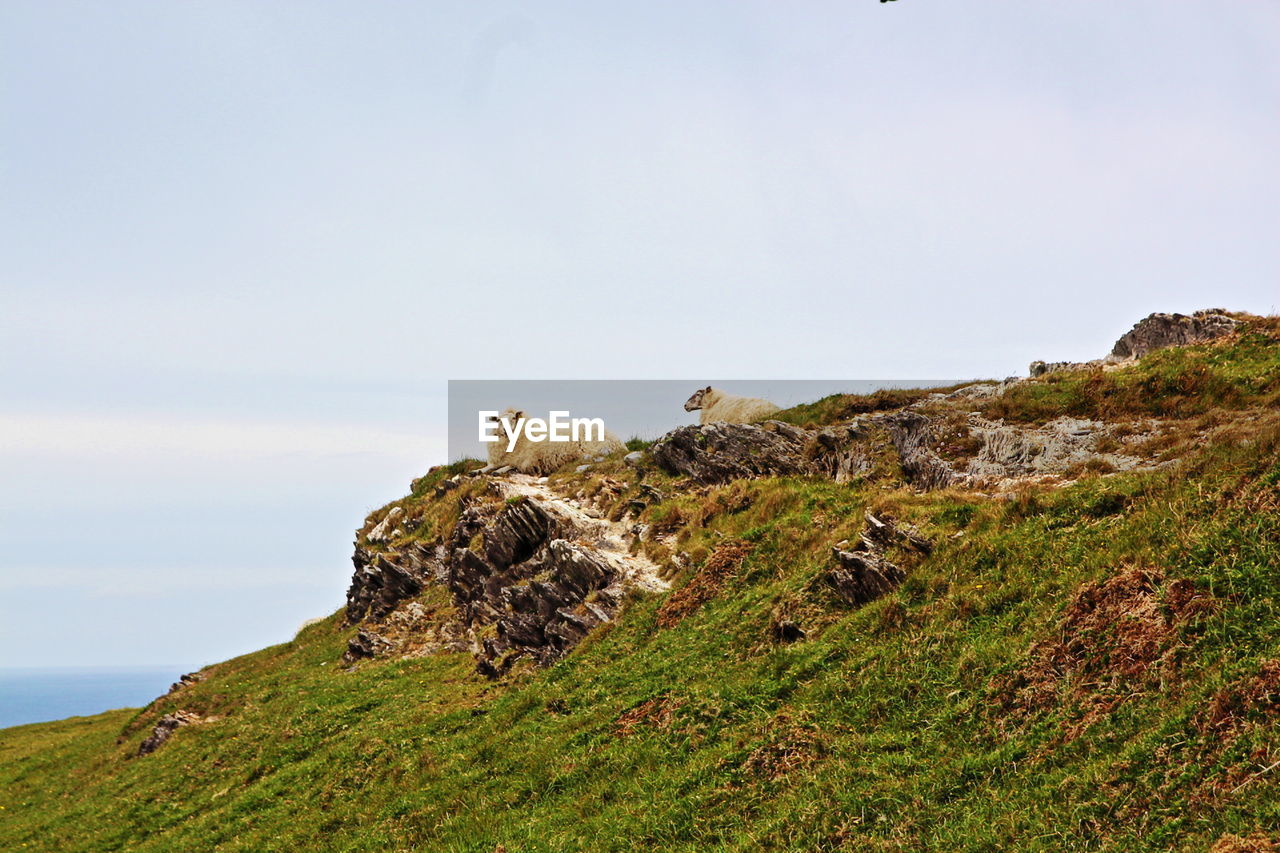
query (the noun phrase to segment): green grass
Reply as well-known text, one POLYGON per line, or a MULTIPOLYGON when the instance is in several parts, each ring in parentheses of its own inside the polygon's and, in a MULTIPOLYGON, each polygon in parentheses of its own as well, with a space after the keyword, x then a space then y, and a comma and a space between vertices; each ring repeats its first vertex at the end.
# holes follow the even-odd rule
POLYGON ((1105 371, 1100 368, 1058 372, 1018 386, 981 407, 986 415, 1024 422, 1044 421, 1064 415, 1104 419, 1132 416, 1188 418, 1219 408, 1239 409, 1248 406, 1274 407, 1280 400, 1280 322, 1275 318, 1252 318, 1230 342, 1166 349, 1147 354, 1137 365, 1123 370, 1105 371))
MULTIPOLYGON (((367 662, 348 673, 338 662, 350 634, 337 615, 307 628, 292 642, 219 664, 205 681, 148 709, 0 730, 0 849, 55 851, 350 851, 899 850, 1206 850, 1219 836, 1280 827, 1279 770, 1252 776, 1280 758, 1280 696, 1257 699, 1228 733, 1206 731, 1204 717, 1216 697, 1236 696, 1280 650, 1280 432, 1266 419, 1235 424, 1178 467, 1150 473, 1088 477, 1065 489, 1027 491, 1010 500, 793 478, 743 482, 694 491, 651 471, 644 475, 667 499, 646 511, 649 521, 673 525, 675 543, 697 566, 720 542, 745 540, 753 547, 725 590, 669 629, 657 627, 661 596, 635 596, 621 615, 558 664, 491 683, 475 675, 466 654, 367 662), (1058 702, 1028 715, 1001 710, 1001 684, 1027 663, 1032 645, 1056 637, 1063 613, 1081 587, 1133 567, 1154 567, 1213 596, 1214 610, 1178 629, 1167 672, 1141 683, 1111 685, 1126 700, 1085 726, 1075 684, 1064 682, 1058 702), (822 581, 832 543, 860 532, 866 508, 911 522, 940 544, 932 556, 894 554, 909 576, 897 592, 855 611, 842 606, 822 581), (182 729, 153 756, 133 757, 157 717, 179 706, 219 720, 182 729), (801 623, 809 637, 787 646, 770 641, 770 623, 781 615, 801 623)), ((1276 348, 1244 337, 1230 349, 1195 348, 1113 376, 1117 389, 1204 365, 1227 386, 1193 380, 1214 406, 1256 405, 1274 391, 1276 348)), ((419 480, 403 505, 426 537, 453 522, 459 489, 434 497, 441 471, 419 480)), ((623 503, 639 491, 636 472, 608 463, 571 480, 589 491, 608 476, 627 480, 623 503)), ((1070 391, 1050 382, 1035 384, 1079 400, 1081 376, 1070 391)), ((1029 418, 1051 405, 1033 394, 1023 410, 1029 418)))

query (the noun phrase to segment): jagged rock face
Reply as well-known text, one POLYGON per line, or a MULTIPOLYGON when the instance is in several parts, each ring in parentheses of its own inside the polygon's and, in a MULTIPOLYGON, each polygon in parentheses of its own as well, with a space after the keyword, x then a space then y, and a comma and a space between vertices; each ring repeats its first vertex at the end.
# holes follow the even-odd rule
MULTIPOLYGON (((1065 417, 1058 418, 1038 428, 1008 426, 976 417, 971 417, 971 428, 982 440, 982 448, 963 473, 974 485, 1018 477, 1060 473, 1088 462, 1104 463, 1112 470, 1131 470, 1143 463, 1139 457, 1121 452, 1100 452, 1098 448, 1104 439, 1115 439, 1117 444, 1123 446, 1115 426, 1098 421, 1065 417)), ((1133 430, 1131 425, 1126 425, 1124 440, 1131 444, 1144 437, 1145 433, 1133 430)))
POLYGON ((171 695, 192 685, 203 681, 208 675, 202 671, 192 672, 181 675, 178 681, 172 684, 166 695, 171 695))
MULTIPOLYGON (((1040 426, 1008 424, 969 413, 960 419, 960 433, 977 448, 951 461, 939 454, 938 420, 910 406, 895 412, 860 415, 851 422, 812 431, 770 421, 764 426, 719 424, 678 428, 653 445, 655 461, 670 473, 682 474, 702 484, 719 484, 733 479, 794 474, 824 475, 840 482, 850 482, 870 473, 882 458, 897 464, 906 482, 918 489, 1009 487, 1021 478, 1060 477, 1091 463, 1100 470, 1125 471, 1152 465, 1131 449, 1149 435, 1154 424, 1114 424, 1064 417, 1040 426)), ((925 401, 925 406, 950 399, 979 399, 999 391, 1001 386, 990 385, 925 401)))
MULTIPOLYGON (((595 626, 613 619, 619 599, 608 590, 616 578, 613 568, 592 551, 560 537, 570 534, 536 500, 526 499, 507 505, 483 526, 483 547, 479 550, 457 547, 451 556, 448 583, 467 626, 474 630, 493 624, 493 632, 484 637, 477 652, 479 670, 490 675, 500 675, 522 656, 546 665, 564 655, 595 626)), ((463 518, 459 526, 475 524, 475 516, 463 518)))
POLYGON ((905 572, 885 557, 886 549, 895 546, 927 555, 933 551, 933 544, 915 532, 888 519, 881 519, 867 512, 867 526, 859 541, 851 548, 833 547, 832 556, 835 565, 827 572, 826 580, 841 599, 851 606, 857 607, 888 594, 905 580, 905 572))
POLYGON ((1217 309, 1198 311, 1191 315, 1154 313, 1139 322, 1116 342, 1110 356, 1115 359, 1136 359, 1154 350, 1170 347, 1202 343, 1221 337, 1234 331, 1241 325, 1240 321, 1217 309))
POLYGON ((502 674, 523 657, 545 665, 568 653, 593 627, 613 619, 621 600, 617 569, 594 550, 569 540, 577 532, 536 499, 520 498, 500 503, 480 500, 465 506, 444 545, 375 553, 360 545, 355 552, 356 571, 348 599, 348 616, 351 621, 371 620, 350 640, 345 662, 402 652, 402 644, 383 635, 393 632, 415 636, 419 647, 473 651, 478 670, 493 677, 502 674), (431 581, 442 583, 449 591, 458 613, 455 620, 433 621, 415 615, 418 602, 406 602, 431 581))
POLYGON ((369 629, 361 629, 348 643, 348 648, 343 657, 343 662, 349 664, 359 659, 376 657, 389 651, 393 648, 393 644, 378 633, 369 629))
POLYGON ((158 721, 151 734, 141 742, 137 755, 142 756, 152 753, 165 743, 178 728, 183 726, 201 722, 202 718, 197 714, 183 710, 179 710, 164 716, 158 721))
POLYGON ((890 435, 899 457, 904 476, 911 485, 927 490, 944 488, 957 482, 960 478, 947 462, 937 455, 933 448, 934 437, 931 419, 917 412, 905 410, 880 417, 888 426, 890 435))
POLYGON ((777 421, 768 421, 765 425, 719 423, 678 428, 659 439, 650 449, 650 453, 657 464, 670 473, 683 474, 703 484, 722 483, 735 479, 817 473, 815 467, 803 454, 809 432, 777 421))
POLYGON ((346 615, 349 622, 358 622, 366 618, 379 620, 394 610, 399 603, 420 593, 425 583, 444 574, 443 549, 438 546, 416 543, 406 549, 377 551, 358 544, 352 558, 355 569, 347 595, 346 615))
POLYGON ((905 575, 898 566, 869 551, 860 552, 835 549, 832 553, 837 565, 828 572, 828 581, 842 599, 851 606, 860 606, 881 597, 894 589, 905 579, 905 575))
POLYGON ((1030 377, 1035 378, 1052 373, 1075 369, 1085 365, 1072 362, 1056 362, 1032 361, 1029 367, 1029 373, 1030 377))
POLYGON ((717 423, 678 428, 657 441, 650 450, 656 463, 670 473, 685 475, 702 484, 716 484, 744 478, 793 475, 825 475, 845 483, 872 469, 876 456, 890 448, 896 453, 907 481, 923 489, 945 488, 961 478, 932 450, 932 422, 927 416, 908 410, 886 414, 864 415, 848 424, 811 431, 772 420, 763 425, 717 423))

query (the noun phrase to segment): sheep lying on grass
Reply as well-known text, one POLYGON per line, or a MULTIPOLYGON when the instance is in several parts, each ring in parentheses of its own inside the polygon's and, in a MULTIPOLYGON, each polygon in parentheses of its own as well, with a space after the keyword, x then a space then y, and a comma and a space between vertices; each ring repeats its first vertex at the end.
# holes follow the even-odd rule
POLYGON ((686 411, 701 410, 700 421, 703 425, 714 422, 737 423, 750 423, 762 420, 782 409, 766 400, 732 395, 712 387, 708 386, 694 393, 684 405, 686 411))
MULTIPOLYGON (((539 475, 548 474, 570 463, 586 461, 625 449, 623 442, 614 434, 605 430, 601 439, 583 437, 568 441, 532 441, 515 426, 519 420, 527 417, 523 411, 507 408, 499 417, 497 433, 499 440, 490 444, 488 448, 488 461, 491 466, 509 466, 523 473, 539 475), (513 449, 508 450, 510 436, 506 423, 517 429, 517 439, 513 449)), ((592 431, 585 430, 586 435, 592 435, 592 431)))

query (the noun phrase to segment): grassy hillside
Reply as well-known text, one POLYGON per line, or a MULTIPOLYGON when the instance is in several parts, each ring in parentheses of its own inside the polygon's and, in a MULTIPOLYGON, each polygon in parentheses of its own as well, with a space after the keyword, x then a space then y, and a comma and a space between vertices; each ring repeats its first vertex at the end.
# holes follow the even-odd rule
MULTIPOLYGON (((844 484, 817 478, 762 479, 698 488, 651 471, 644 478, 665 496, 642 517, 675 537, 651 556, 687 555, 670 594, 633 595, 619 620, 596 631, 566 659, 546 669, 521 667, 499 682, 479 677, 467 653, 340 665, 352 629, 336 614, 288 643, 216 665, 206 679, 144 709, 0 730, 0 849, 55 851, 225 851, 916 850, 1263 850, 1280 829, 1280 563, 1280 341, 1270 320, 1224 343, 1156 353, 1124 371, 1053 374, 984 405, 987 415, 1031 422, 1058 414, 1173 417, 1165 443, 1179 462, 1155 471, 1084 477, 1062 488, 1027 488, 1000 499, 959 491, 920 493, 883 479, 844 484), (894 552, 908 579, 897 591, 858 609, 844 604, 823 579, 833 543, 858 537, 867 509, 909 523, 938 545, 932 553, 894 552), (138 744, 161 716, 179 707, 204 716, 150 756, 137 757, 138 744), (783 619, 804 627, 805 639, 781 643, 774 630, 783 619)), ((459 489, 435 496, 444 469, 420 480, 403 504, 422 511, 415 537, 430 538, 456 517, 459 489)), ((639 488, 634 471, 614 461, 587 473, 552 477, 557 488, 590 492, 621 481, 620 506, 639 488)), ((911 402, 895 391, 894 399, 824 401, 796 415, 798 423, 911 402)), ((423 602, 447 608, 440 588, 430 588, 423 602)))

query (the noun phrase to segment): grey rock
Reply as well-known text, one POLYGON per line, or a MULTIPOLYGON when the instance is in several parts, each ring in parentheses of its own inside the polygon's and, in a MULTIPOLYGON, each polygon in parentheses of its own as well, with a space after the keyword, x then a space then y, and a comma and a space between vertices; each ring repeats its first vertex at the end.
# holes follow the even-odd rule
POLYGON ((200 722, 202 718, 197 714, 184 710, 179 710, 161 717, 150 734, 139 745, 137 755, 144 756, 154 752, 167 742, 174 732, 180 727, 200 722))
POLYGON ((376 543, 381 543, 391 538, 391 532, 394 526, 393 523, 403 512, 402 508, 397 506, 390 509, 384 517, 365 537, 366 541, 376 543))
POLYGON ((525 657, 543 666, 561 658, 595 626, 612 619, 621 601, 610 586, 619 581, 615 569, 592 549, 570 540, 574 531, 568 530, 534 497, 505 502, 477 501, 464 507, 446 542, 414 551, 373 552, 358 546, 354 559, 357 568, 349 595, 348 614, 350 621, 382 622, 386 628, 365 624, 350 641, 343 659, 346 663, 400 652, 400 643, 383 635, 383 630, 412 631, 431 649, 452 650, 464 646, 473 651, 479 672, 496 677, 506 672, 517 661, 525 657), (457 610, 456 625, 427 625, 420 604, 406 600, 421 591, 421 584, 435 581, 447 586, 457 610), (476 637, 488 625, 494 629, 483 641, 459 642, 462 637, 476 637))
POLYGON ((1036 378, 1052 373, 1086 367, 1089 365, 1070 362, 1056 362, 1032 361, 1029 367, 1029 377, 1036 378))
POLYGON ((846 548, 847 542, 841 542, 832 548, 832 557, 835 564, 826 574, 826 581, 846 604, 857 607, 881 597, 899 586, 905 578, 905 571, 885 557, 885 552, 892 547, 912 550, 924 555, 932 553, 934 544, 906 525, 901 525, 891 519, 878 517, 870 513, 865 513, 867 525, 858 542, 851 548, 846 548))
POLYGON ((172 684, 166 695, 171 695, 202 681, 207 677, 206 673, 201 671, 181 675, 178 681, 172 684))
POLYGON ((376 551, 365 545, 357 544, 352 560, 355 569, 347 594, 346 616, 349 622, 354 623, 366 618, 380 619, 390 612, 402 601, 418 594, 427 580, 442 575, 444 552, 439 546, 415 543, 404 549, 376 551))
POLYGON ((1168 347, 1205 343, 1235 331, 1240 325, 1240 321, 1228 315, 1221 308, 1196 311, 1193 315, 1154 313, 1140 321, 1128 332, 1116 341, 1109 357, 1114 360, 1138 359, 1149 352, 1168 347))
POLYGON ((642 461, 644 454, 642 451, 633 451, 626 454, 623 458, 624 463, 631 466, 638 466, 642 461))
POLYGON ((343 662, 349 665, 361 659, 372 658, 388 654, 394 650, 395 644, 376 632, 368 629, 361 629, 348 643, 348 647, 342 658, 343 662))
POLYGON ((649 450, 654 461, 667 472, 689 476, 697 482, 707 484, 727 482, 734 479, 816 473, 815 466, 803 455, 808 432, 773 420, 761 425, 721 423, 680 427, 659 439, 649 450))

